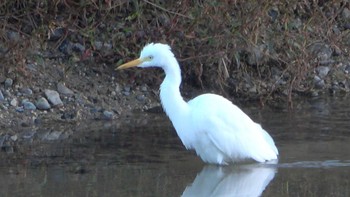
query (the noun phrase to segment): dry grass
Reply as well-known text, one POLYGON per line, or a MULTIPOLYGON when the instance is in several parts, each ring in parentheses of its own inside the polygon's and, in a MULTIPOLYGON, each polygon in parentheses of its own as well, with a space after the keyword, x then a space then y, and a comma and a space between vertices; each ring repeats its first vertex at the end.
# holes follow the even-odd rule
POLYGON ((285 0, 275 1, 269 0, 263 1, 253 0, 247 1, 239 0, 211 1, 207 0, 199 1, 184 0, 180 1, 145 0, 141 1, 131 0, 121 0, 117 1, 105 0, 55 0, 51 1, 15 0, 5 0, 0 2, 0 38, 6 49, 0 55, 2 59, 6 59, 6 65, 17 65, 16 68, 6 67, 7 72, 11 70, 25 72, 23 64, 26 60, 26 50, 33 44, 32 40, 39 40, 43 47, 50 39, 48 35, 57 28, 64 28, 65 35, 54 41, 55 50, 66 39, 70 39, 80 43, 92 50, 96 60, 111 63, 119 62, 126 57, 135 57, 144 44, 150 42, 162 42, 171 44, 183 67, 186 82, 191 82, 194 86, 220 90, 229 95, 240 95, 258 98, 265 100, 284 92, 291 102, 293 92, 304 92, 312 88, 310 79, 315 67, 319 65, 317 58, 310 50, 311 45, 319 42, 327 44, 333 49, 339 49, 344 54, 348 54, 349 48, 349 30, 342 29, 345 22, 340 16, 343 9, 349 7, 349 3, 344 0, 333 1, 317 0, 309 1, 285 0), (93 44, 95 40, 110 42, 113 46, 113 55, 104 55, 95 50, 93 44), (24 42, 14 43, 8 39, 8 31, 18 32, 24 42), (257 91, 253 94, 246 89, 253 88, 257 91), (280 80, 286 81, 285 85, 278 84, 280 80), (335 27, 341 30, 336 32, 335 27))

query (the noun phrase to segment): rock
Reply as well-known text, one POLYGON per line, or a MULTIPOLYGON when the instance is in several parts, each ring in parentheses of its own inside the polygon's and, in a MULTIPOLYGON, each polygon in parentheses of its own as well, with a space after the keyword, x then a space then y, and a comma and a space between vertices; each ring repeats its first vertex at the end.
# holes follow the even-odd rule
POLYGON ((22 133, 22 138, 25 139, 29 139, 33 138, 36 133, 36 131, 34 130, 28 130, 22 133))
POLYGON ((42 140, 46 140, 50 141, 54 140, 58 140, 62 133, 62 131, 51 131, 53 132, 48 132, 42 136, 42 140))
POLYGON ((13 84, 13 80, 10 78, 6 78, 5 83, 4 81, 4 85, 6 89, 11 87, 13 84))
POLYGON ((63 112, 62 116, 61 114, 61 119, 70 120, 74 119, 76 117, 76 113, 74 112, 63 112))
POLYGON ((131 87, 130 86, 126 86, 123 88, 123 92, 122 90, 123 95, 128 96, 130 95, 131 87))
POLYGON ((63 35, 64 37, 65 32, 64 28, 60 28, 62 27, 58 28, 57 28, 52 31, 49 31, 48 38, 51 41, 55 41, 59 40, 63 35))
POLYGON ((103 118, 107 120, 109 120, 113 119, 114 113, 106 110, 103 112, 103 118))
POLYGON ((279 14, 278 8, 273 8, 268 11, 268 15, 270 16, 272 21, 274 22, 277 18, 279 14))
POLYGON ((51 108, 51 107, 47 100, 43 97, 42 97, 38 99, 35 104, 38 109, 42 110, 46 110, 51 108))
POLYGON ((316 71, 319 77, 322 78, 326 77, 330 70, 331 69, 327 66, 318 66, 316 69, 316 71))
POLYGON ((46 89, 45 91, 45 95, 46 97, 50 102, 53 106, 59 106, 63 105, 63 104, 62 100, 61 100, 58 92, 54 90, 52 90, 46 89))
POLYGON ((85 51, 85 46, 81 45, 83 44, 78 43, 74 43, 72 47, 73 50, 77 52, 81 53, 85 51))
POLYGON ((345 65, 344 71, 346 74, 350 73, 350 64, 346 66, 345 65))
POLYGON ((290 25, 289 23, 290 28, 295 29, 300 29, 301 28, 303 24, 301 19, 299 18, 295 18, 297 19, 291 20, 290 25))
POLYGON ((329 45, 322 43, 315 43, 310 46, 310 52, 316 56, 319 61, 325 62, 329 61, 333 53, 332 49, 329 45))
POLYGON ((93 44, 93 45, 96 51, 97 50, 101 50, 103 46, 103 42, 99 41, 95 41, 93 44))
POLYGON ((142 92, 147 92, 148 90, 147 86, 142 86, 141 89, 142 92))
POLYGON ((138 101, 143 102, 145 101, 145 96, 142 94, 138 95, 137 94, 136 98, 138 101))
POLYGON ((1 90, 0 91, 0 102, 3 102, 5 99, 3 94, 1 90))
POLYGON ((131 91, 131 87, 130 86, 126 86, 123 88, 125 92, 130 92, 131 91))
POLYGON ((345 19, 350 19, 350 10, 349 9, 345 7, 342 12, 342 17, 345 19))
POLYGON ((18 137, 17 135, 14 135, 9 138, 13 141, 17 141, 18 137))
POLYGON ((23 99, 25 100, 21 100, 23 101, 21 102, 24 109, 29 110, 36 110, 36 106, 31 102, 26 99, 23 99))
POLYGON ((346 23, 345 25, 344 23, 344 29, 346 30, 350 29, 350 23, 346 23))
POLYGON ((65 86, 63 83, 59 82, 57 85, 57 91, 61 94, 68 96, 70 96, 74 95, 74 92, 65 86))
POLYGON ((16 107, 18 104, 17 98, 14 98, 10 101, 10 105, 16 107))
POLYGON ((3 135, 5 136, 0 136, 0 148, 2 148, 6 146, 6 141, 8 140, 9 136, 8 134, 3 135))
POLYGON ((7 33, 7 37, 11 42, 15 42, 15 43, 20 41, 20 34, 18 32, 12 31, 8 31, 7 33))
POLYGON ((24 95, 29 95, 33 94, 33 91, 29 88, 24 88, 20 89, 20 92, 24 95))
POLYGON ((316 76, 315 75, 314 80, 315 87, 321 89, 325 87, 325 81, 318 76, 316 76))
POLYGON ((22 107, 16 107, 16 111, 21 113, 24 112, 24 108, 22 107))
POLYGON ((60 52, 61 52, 67 55, 71 55, 72 53, 72 43, 66 39, 65 39, 58 48, 60 52))

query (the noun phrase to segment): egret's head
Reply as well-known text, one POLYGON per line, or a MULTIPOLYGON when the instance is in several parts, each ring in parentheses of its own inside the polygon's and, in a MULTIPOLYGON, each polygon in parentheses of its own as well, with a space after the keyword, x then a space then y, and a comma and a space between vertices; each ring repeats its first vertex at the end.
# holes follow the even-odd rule
POLYGON ((146 45, 141 52, 140 56, 139 58, 124 64, 116 68, 117 70, 124 69, 132 67, 140 67, 144 68, 149 67, 161 67, 163 68, 168 65, 166 63, 169 58, 173 58, 174 56, 169 45, 158 43, 151 43, 147 45, 146 45))

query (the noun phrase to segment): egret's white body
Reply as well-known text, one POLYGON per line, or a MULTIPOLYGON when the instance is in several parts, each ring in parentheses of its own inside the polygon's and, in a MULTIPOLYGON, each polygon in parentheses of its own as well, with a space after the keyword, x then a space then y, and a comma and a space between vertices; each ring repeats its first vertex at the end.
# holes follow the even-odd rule
POLYGON ((181 82, 181 71, 177 61, 168 45, 158 43, 154 44, 152 43, 145 46, 141 53, 140 58, 120 66, 116 69, 123 69, 136 66, 141 67, 161 67, 164 71, 166 76, 160 87, 160 97, 163 108, 170 119, 181 140, 187 149, 194 149, 204 162, 223 165, 247 159, 253 159, 259 162, 263 162, 277 159, 278 151, 271 136, 258 124, 254 122, 241 110, 228 100, 221 96, 213 94, 203 94, 187 102, 183 100, 179 89, 181 82))

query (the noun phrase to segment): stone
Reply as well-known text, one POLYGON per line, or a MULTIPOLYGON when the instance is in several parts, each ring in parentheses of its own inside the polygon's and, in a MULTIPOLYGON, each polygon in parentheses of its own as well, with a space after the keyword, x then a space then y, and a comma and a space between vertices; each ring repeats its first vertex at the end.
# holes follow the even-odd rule
POLYGON ((345 7, 342 12, 342 17, 345 19, 350 19, 350 10, 349 9, 345 7))
POLYGON ((103 118, 107 120, 109 120, 113 119, 113 117, 114 113, 110 111, 105 110, 103 113, 103 118))
POLYGON ((317 76, 315 76, 314 79, 314 83, 316 88, 321 89, 325 87, 325 81, 319 77, 317 76))
POLYGON ((17 135, 14 135, 9 138, 13 141, 17 141, 18 137, 17 135))
POLYGON ((93 45, 94 45, 95 50, 101 50, 103 46, 103 42, 99 41, 95 41, 93 45))
POLYGON ((61 94, 68 96, 70 96, 74 95, 74 92, 68 88, 66 87, 64 83, 59 82, 57 85, 57 91, 61 94))
POLYGON ((5 99, 3 94, 1 90, 0 91, 0 102, 3 102, 5 99))
POLYGON ((7 37, 11 42, 15 42, 15 43, 20 41, 20 34, 18 32, 12 31, 8 31, 7 33, 7 37))
POLYGON ((62 133, 62 131, 53 131, 51 132, 47 132, 47 133, 43 135, 42 140, 46 140, 50 141, 57 140, 59 139, 62 133))
POLYGON ((24 108, 22 107, 16 107, 16 111, 21 113, 24 112, 24 108))
POLYGON ((311 53, 315 55, 319 61, 328 61, 331 57, 333 53, 332 49, 329 45, 322 43, 315 43, 311 45, 310 48, 311 53))
POLYGON ((31 102, 26 99, 25 99, 23 100, 22 101, 22 105, 24 109, 29 110, 36 110, 36 106, 31 102))
POLYGON ((138 95, 137 94, 136 98, 138 101, 143 102, 145 101, 145 96, 142 94, 138 95))
POLYGON ((5 88, 10 88, 13 84, 13 80, 10 78, 6 78, 6 81, 5 79, 4 84, 5 88))
POLYGON ((29 88, 21 88, 20 91, 23 95, 29 95, 33 94, 33 91, 29 88))
POLYGON ((35 136, 36 132, 35 130, 28 130, 22 133, 22 138, 24 139, 28 139, 26 140, 31 139, 35 136))
POLYGON ((49 31, 48 38, 51 41, 56 41, 63 37, 65 33, 65 29, 60 27, 61 28, 57 28, 52 31, 49 31))
POLYGON ((74 43, 72 47, 73 50, 77 52, 80 52, 81 53, 85 51, 85 46, 81 45, 83 44, 78 43, 74 43))
POLYGON ((51 90, 47 89, 43 92, 45 92, 45 95, 48 100, 53 106, 59 106, 63 105, 63 104, 62 100, 61 100, 58 92, 54 90, 51 90))
POLYGON ((141 91, 146 92, 148 91, 147 86, 142 86, 141 89, 141 91))
POLYGON ((17 98, 13 98, 10 102, 10 105, 15 107, 16 105, 17 107, 18 103, 17 98))
POLYGON ((38 109, 42 110, 46 110, 51 108, 51 107, 48 101, 43 97, 42 97, 38 99, 35 104, 38 109))
POLYGON ((316 69, 316 71, 319 77, 322 78, 326 77, 328 74, 330 70, 331 69, 327 66, 318 66, 316 69))

